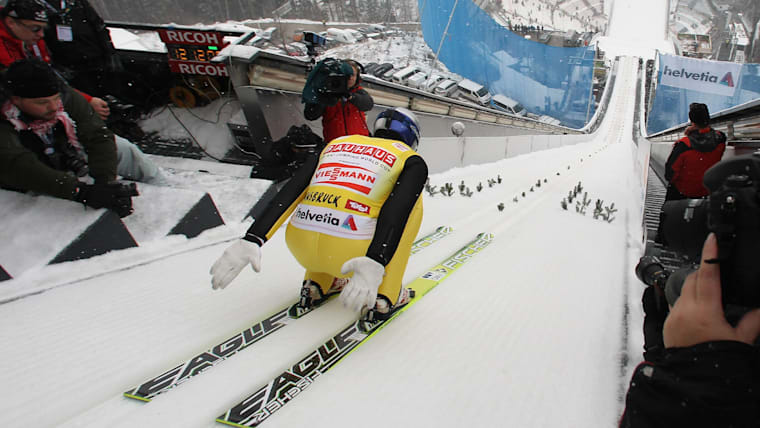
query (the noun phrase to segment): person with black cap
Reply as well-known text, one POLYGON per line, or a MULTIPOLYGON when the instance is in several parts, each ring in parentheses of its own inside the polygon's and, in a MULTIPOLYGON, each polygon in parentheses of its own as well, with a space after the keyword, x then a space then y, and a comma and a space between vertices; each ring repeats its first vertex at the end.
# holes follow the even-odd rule
POLYGON ((675 143, 665 165, 665 177, 669 182, 666 195, 666 200, 673 200, 689 198, 700 198, 709 195, 708 189, 703 185, 703 177, 706 170, 721 160, 725 149, 726 135, 709 127, 710 119, 707 105, 700 103, 691 103, 689 110, 689 119, 692 123, 685 129, 685 136, 675 143))
POLYGON ((14 62, 6 71, 3 84, 10 97, 0 108, 0 186, 13 190, 29 191, 77 201, 94 208, 105 208, 115 211, 121 218, 132 213, 132 197, 138 195, 135 184, 116 181, 118 160, 118 154, 113 135, 80 94, 64 85, 48 64, 34 58, 14 62))

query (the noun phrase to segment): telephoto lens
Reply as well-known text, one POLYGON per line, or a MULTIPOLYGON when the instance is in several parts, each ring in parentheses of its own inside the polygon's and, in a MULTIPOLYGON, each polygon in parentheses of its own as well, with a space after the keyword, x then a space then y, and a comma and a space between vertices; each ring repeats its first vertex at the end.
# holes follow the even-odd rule
POLYGON ((635 269, 636 276, 644 283, 649 286, 655 286, 663 290, 670 274, 669 270, 666 270, 659 259, 654 256, 643 256, 639 261, 635 269))

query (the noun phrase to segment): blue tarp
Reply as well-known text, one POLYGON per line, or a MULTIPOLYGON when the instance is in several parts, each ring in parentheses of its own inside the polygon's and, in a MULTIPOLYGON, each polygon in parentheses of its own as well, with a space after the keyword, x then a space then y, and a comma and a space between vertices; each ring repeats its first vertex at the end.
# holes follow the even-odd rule
POLYGON ((531 113, 548 115, 557 118, 567 127, 582 128, 594 113, 591 92, 593 65, 595 51, 593 47, 568 48, 550 46, 524 38, 499 24, 470 0, 418 0, 424 39, 434 53, 441 49, 438 58, 451 71, 485 86, 492 95, 502 94, 519 102, 531 113))
POLYGON ((659 53, 657 83, 647 124, 647 133, 652 134, 689 122, 688 116, 689 104, 697 102, 706 104, 711 114, 760 98, 760 64, 740 64, 687 58, 659 53))

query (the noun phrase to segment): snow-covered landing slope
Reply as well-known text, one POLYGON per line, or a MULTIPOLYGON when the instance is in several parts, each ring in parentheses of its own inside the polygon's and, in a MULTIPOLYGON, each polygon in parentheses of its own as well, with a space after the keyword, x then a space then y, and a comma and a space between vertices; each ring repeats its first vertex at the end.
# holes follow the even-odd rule
MULTIPOLYGON (((634 106, 636 60, 624 58, 606 120, 593 142, 530 154, 490 164, 454 170, 430 177, 433 185, 464 183, 473 189, 481 180, 486 188, 471 197, 425 196, 422 233, 450 224, 456 231, 440 243, 414 256, 406 274, 407 281, 485 230, 497 236, 488 248, 265 423, 271 427, 428 426, 613 427, 621 410, 620 394, 628 380, 619 360, 629 346, 625 336, 624 307, 639 288, 631 270, 639 250, 641 190, 633 168, 631 120, 634 106), (616 204, 616 218, 611 224, 591 218, 590 211, 584 216, 560 208, 560 202, 580 181, 590 198, 616 204), (489 188, 485 181, 498 176, 504 181, 489 188)), ((121 393, 245 328, 296 298, 303 273, 287 250, 282 231, 264 246, 263 270, 259 275, 247 268, 225 291, 212 292, 207 271, 229 242, 199 247, 125 270, 73 283, 0 306, 1 385, 0 426, 126 427, 213 427, 215 417, 355 318, 335 301, 146 405, 123 397, 121 393)), ((96 270, 95 261, 83 261, 60 271, 60 277, 96 270)), ((215 233, 239 237, 247 225, 235 224, 215 233)))

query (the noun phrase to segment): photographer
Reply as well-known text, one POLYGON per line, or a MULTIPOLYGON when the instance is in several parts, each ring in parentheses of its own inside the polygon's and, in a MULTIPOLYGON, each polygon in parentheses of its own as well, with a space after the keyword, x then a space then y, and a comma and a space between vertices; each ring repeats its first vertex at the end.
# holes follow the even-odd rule
POLYGON ((365 112, 373 109, 374 103, 372 97, 360 85, 360 74, 363 68, 358 62, 351 60, 340 61, 329 58, 319 62, 311 72, 303 91, 303 99, 305 103, 304 117, 308 120, 315 120, 322 117, 324 142, 328 143, 338 137, 349 135, 360 135, 369 136, 365 112))
POLYGON ((760 334, 760 308, 748 312, 733 326, 726 320, 723 304, 720 268, 718 264, 718 242, 714 234, 710 234, 704 244, 700 268, 687 277, 683 285, 682 292, 664 323, 663 335, 665 350, 657 362, 644 362, 635 369, 626 398, 626 407, 620 422, 621 428, 654 427, 760 427, 760 360, 757 346, 753 345, 760 334))
POLYGON ((0 186, 14 190, 31 191, 60 198, 75 200, 93 208, 105 208, 115 211, 121 218, 132 213, 132 197, 138 195, 135 185, 116 181, 119 154, 112 134, 79 93, 64 86, 48 64, 36 59, 27 59, 12 63, 5 75, 5 87, 11 98, 2 104, 0 118, 0 186), (94 185, 79 179, 88 175, 94 180, 94 185))

